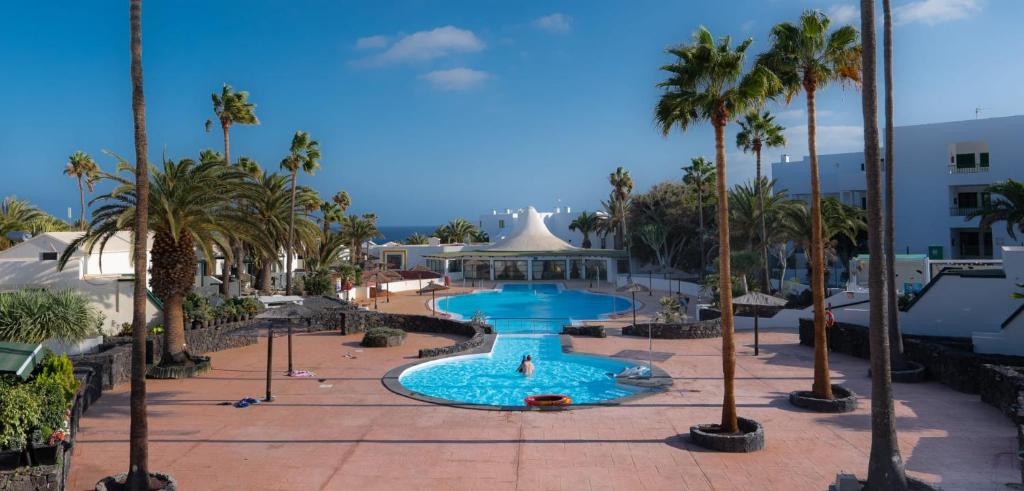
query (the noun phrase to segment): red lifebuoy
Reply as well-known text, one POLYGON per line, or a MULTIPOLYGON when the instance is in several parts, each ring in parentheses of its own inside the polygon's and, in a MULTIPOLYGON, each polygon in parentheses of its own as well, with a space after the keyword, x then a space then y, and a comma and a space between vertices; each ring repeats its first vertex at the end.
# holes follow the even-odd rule
POLYGON ((556 394, 547 394, 543 395, 528 396, 524 399, 527 406, 541 407, 546 406, 567 406, 572 404, 572 400, 569 396, 556 394))
POLYGON ((827 328, 835 327, 836 320, 835 316, 831 310, 826 310, 825 315, 825 324, 827 328))

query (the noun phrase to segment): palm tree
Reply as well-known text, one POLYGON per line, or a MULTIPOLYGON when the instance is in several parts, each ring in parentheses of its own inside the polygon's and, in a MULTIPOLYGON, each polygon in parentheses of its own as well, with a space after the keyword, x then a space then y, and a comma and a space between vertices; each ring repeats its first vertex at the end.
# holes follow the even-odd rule
POLYGON ((436 230, 435 234, 442 238, 443 242, 448 243, 456 243, 454 242, 466 243, 469 238, 477 233, 478 228, 466 219, 462 218, 458 218, 452 221, 436 230))
MULTIPOLYGON (((235 92, 231 86, 223 83, 221 95, 215 93, 211 94, 213 110, 222 130, 224 149, 224 163, 231 166, 229 130, 233 124, 252 125, 260 124, 255 114, 255 105, 248 102, 248 92, 243 91, 235 92)), ((231 264, 230 255, 225 253, 220 290, 221 295, 228 295, 230 287, 231 264)), ((204 125, 207 132, 211 130, 213 122, 208 119, 204 125)), ((241 252, 241 247, 235 239, 236 251, 241 252)), ((241 261, 239 261, 239 281, 241 281, 241 261)), ((204 157, 201 153, 201 161, 204 157)))
POLYGON ((628 171, 619 165, 615 171, 609 174, 609 183, 613 188, 609 203, 613 205, 613 209, 609 210, 614 222, 616 222, 615 237, 615 248, 620 249, 624 248, 628 249, 625 239, 627 230, 626 217, 630 200, 630 195, 634 186, 634 182, 628 171))
POLYGON ((599 225, 599 219, 597 214, 582 211, 569 225, 569 229, 573 231, 578 231, 583 235, 582 246, 583 248, 588 249, 592 247, 592 244, 590 238, 590 234, 596 231, 599 225))
POLYGON ((351 204, 351 199, 348 193, 344 191, 340 191, 331 197, 331 201, 338 205, 343 213, 348 209, 351 204))
POLYGON ((40 234, 49 232, 66 231, 72 230, 72 225, 65 221, 49 214, 45 214, 42 217, 29 223, 28 232, 34 236, 40 234))
MULTIPOLYGON (((842 237, 852 242, 856 242, 858 234, 868 229, 865 220, 863 211, 858 208, 845 204, 832 197, 822 199, 822 211, 821 232, 819 241, 822 245, 823 263, 832 262, 837 258, 838 252, 836 248, 838 238, 842 237)), ((796 206, 786 207, 781 218, 780 230, 785 237, 806 251, 810 248, 813 241, 813 219, 809 208, 801 202, 797 202, 796 206)), ((809 272, 810 276, 815 274, 814 270, 809 272)))
POLYGON ((148 428, 146 404, 146 384, 145 377, 147 368, 145 362, 147 335, 146 325, 147 291, 145 281, 148 265, 147 255, 149 194, 148 159, 148 146, 145 113, 145 100, 143 86, 141 24, 141 0, 130 0, 130 75, 132 87, 132 109, 134 128, 134 142, 136 162, 134 170, 136 205, 132 218, 134 222, 133 253, 134 280, 133 285, 133 336, 131 370, 130 409, 130 444, 129 469, 126 479, 126 488, 133 490, 149 490, 148 453, 148 428))
POLYGON ((821 205, 816 140, 816 93, 832 82, 860 82, 860 49, 857 30, 851 26, 842 26, 829 34, 830 19, 820 11, 808 10, 802 14, 798 23, 782 22, 771 29, 772 47, 758 58, 758 64, 768 67, 780 78, 788 101, 802 90, 807 95, 808 145, 810 159, 811 189, 812 238, 810 252, 810 263, 814 272, 811 279, 815 332, 815 367, 812 391, 815 397, 832 400, 832 394, 825 337, 824 312, 825 285, 822 246, 819 241, 821 225, 821 205))
MULTIPOLYGON (((786 233, 786 228, 783 223, 784 218, 795 213, 804 212, 801 216, 806 216, 806 209, 801 201, 789 199, 785 192, 772 193, 775 181, 762 177, 762 185, 750 184, 741 184, 734 187, 729 193, 730 209, 730 226, 731 238, 747 244, 749 251, 759 246, 762 250, 758 264, 767 259, 765 255, 768 249, 783 246, 791 239, 786 233), (800 210, 790 210, 796 206, 800 210)), ((785 261, 784 257, 779 259, 784 272, 780 278, 780 288, 784 279, 785 261)))
POLYGON ((702 280, 706 274, 706 253, 705 242, 706 232, 704 220, 704 197, 707 190, 715 185, 715 171, 714 164, 703 157, 695 157, 691 159, 691 165, 683 168, 684 173, 683 182, 695 191, 697 206, 699 226, 700 261, 700 276, 702 280))
POLYGON ((421 234, 417 233, 414 233, 405 239, 405 244, 410 245, 427 245, 429 242, 429 238, 421 234))
POLYGON ((361 259, 363 244, 367 241, 380 236, 380 233, 376 225, 376 217, 372 215, 364 215, 361 217, 357 215, 350 215, 343 220, 343 224, 342 233, 350 247, 352 264, 356 264, 361 259))
POLYGON ((240 156, 236 164, 238 168, 247 174, 254 177, 259 177, 263 175, 263 171, 258 162, 255 160, 246 156, 240 156))
POLYGON ((481 229, 477 228, 469 234, 469 239, 471 243, 486 243, 490 242, 490 238, 488 233, 481 229))
MULTIPOLYGON (((250 241, 256 250, 256 259, 259 264, 259 290, 270 295, 272 287, 271 278, 272 267, 276 263, 281 252, 287 248, 289 224, 293 216, 297 216, 295 223, 295 233, 301 241, 308 243, 319 229, 298 207, 302 205, 292 206, 289 176, 275 173, 248 177, 252 184, 246 194, 244 201, 247 210, 260 225, 261 232, 258 237, 250 241)), ((315 195, 315 191, 299 185, 297 192, 300 203, 308 200, 307 196, 315 195)))
POLYGON ((724 391, 721 432, 734 433, 739 432, 734 393, 735 361, 735 344, 733 336, 732 281, 731 283, 728 197, 726 187, 726 162, 724 137, 726 125, 738 116, 760 107, 768 96, 778 90, 779 80, 763 66, 756 66, 744 75, 745 55, 753 40, 747 39, 733 49, 730 36, 723 37, 717 42, 706 28, 700 27, 694 35, 692 44, 686 44, 667 50, 678 59, 673 63, 662 67, 670 76, 658 85, 664 90, 655 108, 655 118, 663 134, 667 136, 674 126, 684 131, 699 122, 710 121, 714 129, 715 137, 719 231, 719 285, 723 339, 724 391))
POLYGON ((0 249, 5 249, 13 245, 8 235, 14 232, 21 232, 30 231, 34 225, 45 219, 47 215, 26 200, 21 200, 13 196, 10 196, 3 199, 2 203, 0 203, 0 249))
POLYGON ((1016 240, 1016 231, 1024 232, 1024 184, 1009 178, 1007 181, 994 183, 986 188, 986 192, 996 195, 979 209, 967 215, 966 220, 970 220, 977 217, 981 217, 979 230, 988 230, 995 222, 1006 221, 1006 230, 1009 237, 1016 240))
MULTIPOLYGON (((200 250, 208 261, 212 262, 214 246, 230 253, 226 243, 230 233, 247 239, 263 233, 263 228, 250 214, 230 204, 246 192, 245 174, 232 167, 215 164, 199 164, 187 158, 177 162, 165 159, 162 168, 154 168, 149 183, 148 202, 160 205, 149 207, 147 229, 153 233, 151 280, 153 291, 162 302, 165 329, 162 364, 181 364, 187 362, 182 304, 185 296, 192 291, 197 268, 196 249, 200 250)), ((72 242, 60 257, 62 267, 79 246, 91 251, 98 245, 101 253, 108 239, 119 231, 131 227, 130 219, 134 216, 138 196, 133 180, 119 175, 103 173, 101 179, 112 181, 116 186, 111 192, 94 198, 92 202, 102 204, 95 211, 87 233, 72 242)), ((132 167, 121 159, 117 172, 126 172, 132 167)))
MULTIPOLYGON (((786 146, 786 141, 784 133, 785 128, 775 123, 774 118, 768 111, 748 113, 739 123, 741 130, 736 137, 736 146, 745 152, 754 152, 756 159, 756 173, 755 182, 759 187, 762 183, 762 149, 767 148, 776 148, 786 146)), ((767 228, 764 216, 764 205, 763 201, 765 194, 759 189, 756 193, 760 200, 759 209, 761 215, 761 238, 764 273, 763 287, 765 292, 771 293, 769 264, 768 259, 767 228)))
POLYGON ((861 24, 864 46, 861 56, 864 78, 862 90, 865 166, 867 189, 867 212, 869 228, 868 241, 870 258, 869 267, 870 327, 869 332, 872 375, 871 418, 871 447, 869 456, 867 484, 864 489, 873 490, 908 490, 908 483, 897 440, 892 391, 887 308, 885 249, 881 232, 884 226, 881 170, 880 165, 877 103, 876 44, 874 0, 861 0, 861 24))
POLYGON ((95 178, 99 170, 98 166, 91 156, 81 151, 75 151, 69 158, 64 170, 64 174, 76 179, 80 195, 80 201, 81 213, 79 223, 79 228, 84 230, 86 225, 85 210, 85 188, 87 187, 89 192, 93 192, 95 183, 95 178))
POLYGON ((321 217, 323 231, 325 235, 330 234, 330 228, 332 223, 340 223, 344 216, 344 210, 337 204, 332 201, 322 201, 319 208, 322 218, 321 217))
MULTIPOLYGON (((319 168, 319 160, 321 156, 318 142, 310 138, 309 134, 298 130, 292 138, 289 155, 282 160, 280 165, 282 169, 289 172, 291 181, 291 207, 294 211, 296 201, 296 183, 297 173, 301 170, 305 173, 311 175, 319 168)), ((289 220, 288 243, 286 261, 286 285, 285 294, 290 295, 292 291, 292 264, 294 253, 294 212, 289 220)))

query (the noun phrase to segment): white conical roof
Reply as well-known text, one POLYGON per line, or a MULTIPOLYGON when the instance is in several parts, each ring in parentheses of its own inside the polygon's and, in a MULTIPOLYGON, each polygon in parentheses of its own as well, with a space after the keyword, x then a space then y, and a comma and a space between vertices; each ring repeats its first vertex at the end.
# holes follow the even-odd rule
POLYGON ((529 207, 519 227, 503 240, 485 249, 491 251, 556 251, 577 249, 575 247, 552 234, 544 223, 542 218, 535 208, 529 207))

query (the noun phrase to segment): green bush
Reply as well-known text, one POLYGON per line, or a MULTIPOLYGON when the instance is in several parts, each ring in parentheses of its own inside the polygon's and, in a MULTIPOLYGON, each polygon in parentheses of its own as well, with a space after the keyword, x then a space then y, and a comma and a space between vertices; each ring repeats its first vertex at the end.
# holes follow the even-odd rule
POLYGON ((58 382, 51 380, 41 380, 37 379, 29 385, 38 402, 39 408, 38 428, 33 429, 40 429, 44 440, 52 434, 55 429, 62 429, 69 404, 64 395, 64 387, 58 382))
POLYGON ((252 315, 259 313, 262 309, 262 305, 256 297, 245 297, 239 299, 240 305, 244 310, 247 314, 252 315))
POLYGON ((303 286, 306 294, 319 296, 334 293, 334 288, 330 271, 326 269, 321 269, 307 273, 303 278, 303 286))
POLYGON ((213 310, 206 298, 195 293, 190 293, 185 299, 183 303, 183 312, 186 318, 190 320, 204 322, 213 319, 213 310))
POLYGON ((34 384, 22 384, 0 388, 0 449, 22 450, 26 447, 28 433, 39 427, 41 423, 41 406, 40 399, 33 389, 34 384))
POLYGON ((363 346, 370 347, 387 347, 388 338, 395 336, 403 337, 406 335, 405 331, 398 329, 383 327, 376 327, 367 330, 361 343, 363 346))
POLYGON ((79 384, 73 373, 73 365, 69 358, 64 354, 57 356, 50 353, 40 366, 36 368, 35 383, 52 384, 60 388, 64 398, 65 404, 70 404, 76 394, 79 384))
POLYGON ((51 338, 66 342, 76 342, 98 333, 98 327, 103 321, 99 311, 95 309, 84 295, 70 289, 54 290, 27 289, 0 294, 0 341, 8 341, 28 343, 38 343, 51 338))

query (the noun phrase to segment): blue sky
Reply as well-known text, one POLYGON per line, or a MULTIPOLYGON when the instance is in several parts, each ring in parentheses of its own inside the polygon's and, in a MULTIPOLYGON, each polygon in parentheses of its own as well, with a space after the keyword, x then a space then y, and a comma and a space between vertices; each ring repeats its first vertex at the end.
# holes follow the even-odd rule
MULTIPOLYGON (((713 153, 711 128, 702 127, 663 139, 651 120, 665 47, 687 40, 697 26, 706 24, 715 36, 754 37, 754 53, 766 49, 768 29, 777 22, 796 18, 804 8, 820 8, 842 21, 859 25, 854 1, 761 0, 704 2, 605 1, 527 2, 411 0, 399 2, 271 1, 149 1, 144 4, 144 63, 151 158, 196 156, 201 148, 221 149, 220 132, 205 133, 202 123, 211 116, 210 95, 225 82, 250 93, 262 125, 232 130, 232 156, 247 155, 275 170, 295 130, 309 131, 323 146, 322 168, 315 176, 299 178, 326 196, 343 189, 353 196, 352 212, 376 211, 383 225, 436 224, 461 215, 471 219, 492 209, 533 205, 546 210, 558 205, 594 209, 607 194, 606 175, 619 164, 631 170, 640 191, 661 180, 678 178, 689 157, 713 153)), ((102 149, 132 156, 127 2, 21 2, 7 6, 0 22, 0 160, 4 172, 0 194, 26 198, 61 217, 79 201, 74 181, 60 174, 68 155, 77 149, 90 153, 108 170, 114 166, 102 149)), ((1021 95, 1024 2, 1000 0, 893 0, 896 11, 896 125, 974 118, 975 107, 983 107, 982 117, 1024 113, 1021 95)), ((819 152, 853 151, 861 147, 859 92, 835 87, 819 96, 819 152)), ((790 148, 766 153, 769 162, 783 152, 799 156, 807 152, 802 98, 787 107, 772 107, 789 130, 790 148)), ((729 146, 729 180, 736 183, 753 175, 753 160, 729 146)))

